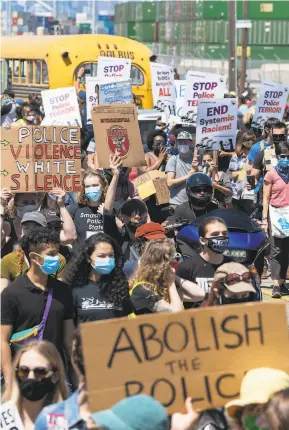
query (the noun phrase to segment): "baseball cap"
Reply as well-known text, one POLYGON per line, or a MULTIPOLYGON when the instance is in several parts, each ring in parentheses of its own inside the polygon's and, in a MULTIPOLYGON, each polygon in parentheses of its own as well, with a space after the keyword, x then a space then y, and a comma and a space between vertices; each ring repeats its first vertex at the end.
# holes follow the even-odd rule
POLYGON ((136 395, 124 399, 119 402, 110 409, 95 413, 91 415, 96 424, 109 430, 137 430, 141 428, 143 430, 170 430, 170 421, 165 409, 161 404, 151 397, 144 395, 136 395))
MULTIPOLYGON (((231 262, 223 264, 219 267, 218 268, 215 273, 214 280, 216 282, 220 281, 230 274, 238 274, 240 275, 244 273, 249 271, 248 268, 243 265, 239 263, 231 262)), ((229 291, 233 293, 246 292, 252 292, 256 293, 256 291, 253 286, 249 283, 242 281, 241 281, 231 285, 229 285, 225 283, 224 284, 229 291)))
POLYGON ((234 417, 240 408, 244 407, 251 404, 263 404, 267 403, 272 395, 283 389, 289 388, 289 375, 285 372, 277 369, 269 368, 256 368, 248 371, 241 382, 240 398, 229 402, 225 405, 225 410, 230 417, 234 417))
POLYGON ((22 224, 29 221, 32 222, 34 222, 38 224, 43 227, 47 227, 47 221, 45 216, 40 212, 36 211, 32 211, 32 212, 26 212, 22 218, 21 223, 22 224))
POLYGON ((179 133, 178 134, 176 139, 179 140, 193 140, 192 136, 189 132, 185 131, 183 131, 179 133))
POLYGON ((148 240, 152 240, 156 239, 165 238, 165 231, 162 225, 158 223, 150 222, 149 222, 137 228, 135 236, 136 238, 140 238, 143 237, 148 240))

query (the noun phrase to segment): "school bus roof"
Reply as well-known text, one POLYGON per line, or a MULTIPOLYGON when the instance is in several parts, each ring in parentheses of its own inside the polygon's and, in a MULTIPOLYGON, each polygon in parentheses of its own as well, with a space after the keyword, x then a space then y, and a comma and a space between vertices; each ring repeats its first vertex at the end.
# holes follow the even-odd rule
POLYGON ((90 51, 101 50, 109 51, 110 50, 133 51, 136 57, 148 56, 152 55, 151 50, 141 43, 124 37, 108 35, 97 35, 73 35, 51 36, 26 36, 2 37, 1 44, 1 58, 22 59, 43 59, 52 52, 56 51, 60 53, 66 51, 76 53, 86 49, 90 55, 90 51))

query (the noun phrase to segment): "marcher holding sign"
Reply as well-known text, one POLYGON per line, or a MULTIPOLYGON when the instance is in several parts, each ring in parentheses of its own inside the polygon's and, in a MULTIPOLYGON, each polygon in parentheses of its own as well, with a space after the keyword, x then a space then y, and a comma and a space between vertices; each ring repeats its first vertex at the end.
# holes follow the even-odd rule
POLYGON ((112 81, 125 80, 130 79, 131 71, 131 60, 127 59, 98 56, 97 74, 97 78, 101 80, 114 80, 112 81))
POLYGON ((137 117, 137 113, 136 106, 132 104, 126 105, 103 105, 95 106, 92 111, 92 120, 95 134, 96 144, 96 151, 100 167, 108 167, 109 159, 109 155, 118 153, 123 160, 123 167, 138 167, 146 165, 145 160, 137 117))
POLYGON ((5 160, 5 169, 2 164, 1 174, 2 182, 2 186, 7 188, 14 192, 37 192, 50 191, 55 188, 61 188, 68 192, 81 190, 81 161, 80 138, 80 129, 77 127, 47 127, 43 126, 33 127, 32 126, 8 130, 1 127, 1 132, 2 136, 1 153, 2 160, 5 160))
POLYGON ((81 127, 81 119, 77 97, 75 87, 64 87, 66 88, 61 88, 50 90, 41 91, 43 105, 45 112, 45 118, 42 125, 76 125, 81 127))
POLYGON ((167 65, 163 64, 155 63, 151 63, 152 88, 153 96, 154 108, 162 112, 166 112, 168 116, 172 115, 176 116, 176 93, 174 79, 174 73, 173 68, 167 65))
POLYGON ((183 115, 187 121, 190 120, 192 124, 196 124, 197 112, 197 106, 200 101, 209 101, 213 99, 221 99, 224 97, 225 89, 225 79, 223 76, 209 73, 197 72, 189 70, 187 73, 186 82, 186 87, 184 96, 183 111, 183 115))
POLYGON ((258 98, 254 117, 251 126, 256 128, 260 128, 262 129, 265 122, 268 118, 274 118, 282 120, 286 104, 289 94, 288 90, 289 86, 273 82, 269 82, 265 81, 267 82, 262 82, 259 98, 258 98))
POLYGON ((197 147, 213 150, 221 150, 229 148, 232 150, 235 147, 237 130, 237 99, 220 99, 222 100, 200 101, 199 100, 198 107, 196 141, 197 147))

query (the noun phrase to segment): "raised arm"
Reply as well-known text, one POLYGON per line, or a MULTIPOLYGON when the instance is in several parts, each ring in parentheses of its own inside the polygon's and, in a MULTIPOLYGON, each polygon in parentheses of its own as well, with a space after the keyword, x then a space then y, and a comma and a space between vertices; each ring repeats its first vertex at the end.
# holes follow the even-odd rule
POLYGON ((120 168, 122 164, 122 159, 116 154, 114 155, 110 155, 110 159, 109 160, 110 164, 109 168, 111 169, 113 176, 110 184, 106 193, 106 195, 104 205, 104 211, 109 214, 112 214, 113 212, 115 196, 120 172, 120 168))
POLYGON ((62 245, 68 245, 73 243, 77 238, 77 233, 74 222, 65 205, 65 200, 66 192, 60 188, 56 188, 51 191, 51 194, 54 194, 57 198, 57 202, 60 212, 61 219, 63 223, 62 229, 60 233, 60 240, 62 245))

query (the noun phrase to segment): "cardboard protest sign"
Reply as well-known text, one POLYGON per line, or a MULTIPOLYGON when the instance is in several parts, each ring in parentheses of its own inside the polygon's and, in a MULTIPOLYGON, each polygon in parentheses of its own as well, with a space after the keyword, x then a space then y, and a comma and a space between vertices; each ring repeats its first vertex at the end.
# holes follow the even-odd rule
POLYGON ((123 161, 123 167, 138 167, 146 165, 138 121, 136 105, 130 104, 126 105, 104 105, 94 106, 92 113, 92 119, 96 143, 96 153, 98 158, 99 166, 105 168, 109 168, 109 155, 118 152, 123 161))
POLYGON ((170 199, 170 193, 167 185, 166 174, 163 172, 157 170, 155 171, 151 171, 143 174, 137 177, 136 179, 132 181, 137 188, 139 197, 143 200, 155 194, 156 196, 156 201, 158 205, 168 203, 170 199))
POLYGON ((237 126, 237 99, 227 99, 204 101, 205 100, 199 101, 198 106, 197 126, 196 135, 196 143, 199 148, 213 150, 234 151, 236 142, 237 126))
POLYGON ((167 115, 176 115, 176 93, 174 79, 174 72, 172 67, 164 64, 154 63, 150 63, 151 68, 152 86, 153 100, 154 104, 154 108, 162 112, 166 111, 167 115))
POLYGON ((7 401, 9 402, 2 403, 1 406, 1 429, 6 430, 24 430, 24 427, 20 416, 17 409, 12 403, 13 402, 7 401))
POLYGON ((183 111, 183 116, 193 124, 196 124, 198 102, 204 100, 221 99, 224 97, 225 89, 225 79, 223 76, 209 73, 197 72, 189 70, 186 77, 186 87, 184 96, 183 111))
POLYGON ((131 79, 126 80, 114 82, 107 83, 109 82, 101 83, 99 86, 99 104, 133 104, 132 92, 132 88, 131 79))
POLYGON ((218 407, 239 396, 240 383, 245 373, 250 369, 258 367, 273 367, 289 372, 288 354, 289 348, 285 303, 266 303, 254 302, 184 311, 179 313, 163 313, 141 316, 131 319, 125 318, 101 322, 82 323, 81 328, 90 410, 96 411, 105 410, 127 396, 141 393, 151 395, 167 407, 169 413, 183 410, 185 401, 188 396, 192 397, 193 407, 197 410, 218 407))
POLYGON ((26 127, 7 129, 1 127, 1 151, 2 167, 1 174, 2 188, 6 187, 13 192, 42 192, 51 190, 54 188, 59 187, 68 192, 73 191, 81 191, 81 163, 80 130, 78 127, 69 127, 65 126, 59 127, 32 126, 26 127))
POLYGON ((131 69, 131 60, 127 59, 98 56, 98 60, 97 73, 97 78, 101 80, 125 80, 130 79, 131 69))
POLYGON ((86 97, 87 117, 87 122, 91 122, 91 111, 93 107, 99 104, 98 97, 99 99, 99 86, 100 80, 96 77, 86 77, 86 97))
POLYGON ((257 101, 256 110, 253 119, 252 123, 252 127, 260 128, 262 129, 266 120, 271 117, 278 118, 276 119, 282 120, 285 108, 286 103, 289 95, 289 86, 273 82, 269 82, 265 81, 267 82, 262 82, 262 84, 259 97, 257 101))
POLYGON ((45 118, 43 124, 44 125, 76 125, 80 127, 82 126, 81 119, 77 97, 75 87, 64 87, 66 88, 61 88, 50 90, 41 91, 42 100, 45 113, 45 118))

